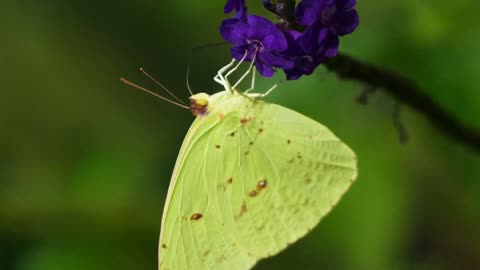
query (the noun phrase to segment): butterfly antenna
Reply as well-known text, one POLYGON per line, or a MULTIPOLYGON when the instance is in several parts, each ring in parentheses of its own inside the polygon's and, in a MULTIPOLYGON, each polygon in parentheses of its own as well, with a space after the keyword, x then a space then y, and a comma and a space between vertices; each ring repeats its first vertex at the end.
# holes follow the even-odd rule
POLYGON ((194 95, 190 86, 189 81, 190 68, 190 64, 189 63, 187 67, 186 78, 186 82, 187 88, 191 96, 193 96, 194 95))
POLYGON ((186 106, 185 102, 184 102, 176 96, 162 84, 152 76, 148 73, 141 67, 140 70, 143 74, 153 81, 174 98, 179 102, 184 105, 186 106))
POLYGON ((189 107, 184 104, 181 104, 166 98, 158 94, 151 91, 136 84, 129 81, 124 78, 120 78, 120 81, 139 90, 146 92, 150 94, 166 101, 170 103, 186 109, 190 109, 189 107))

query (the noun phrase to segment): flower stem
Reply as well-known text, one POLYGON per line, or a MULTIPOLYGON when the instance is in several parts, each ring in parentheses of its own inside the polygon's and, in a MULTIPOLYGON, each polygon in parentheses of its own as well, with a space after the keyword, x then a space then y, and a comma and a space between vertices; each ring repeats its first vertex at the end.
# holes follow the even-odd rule
POLYGON ((480 151, 480 132, 474 128, 466 126, 455 117, 443 108, 429 96, 421 91, 420 87, 413 81, 403 76, 386 69, 359 60, 344 54, 338 54, 336 57, 325 60, 324 65, 327 69, 337 74, 340 79, 352 80, 361 82, 373 88, 383 91, 400 102, 406 104, 425 116, 439 131, 462 143, 476 151, 480 151))

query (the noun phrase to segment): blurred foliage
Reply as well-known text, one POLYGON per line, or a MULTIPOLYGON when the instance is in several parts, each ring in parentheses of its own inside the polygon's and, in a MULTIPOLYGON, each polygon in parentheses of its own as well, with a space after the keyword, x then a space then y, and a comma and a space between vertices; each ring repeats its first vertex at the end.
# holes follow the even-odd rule
MULTIPOLYGON (((16 1, 0 1, 0 73, 2 84, 0 106, 0 270, 62 269, 156 269, 158 235, 163 204, 178 149, 192 119, 188 112, 122 85, 118 80, 121 75, 148 87, 159 89, 137 71, 141 65, 186 99, 185 76, 187 63, 192 63, 190 82, 195 89, 214 93, 222 88, 211 80, 215 71, 229 60, 228 48, 224 45, 190 52, 192 47, 221 41, 217 28, 222 18, 223 1, 169 1, 137 0, 115 1, 16 1)), ((285 83, 267 99, 301 112, 327 125, 358 153, 361 176, 334 211, 309 235, 278 256, 261 262, 255 269, 419 269, 480 269, 480 157, 472 151, 438 134, 421 116, 405 108, 402 117, 411 138, 407 145, 399 145, 390 117, 394 101, 380 93, 373 95, 368 106, 357 105, 353 100, 364 89, 360 84, 341 81, 321 68, 313 75, 294 82, 285 83)), ((480 61, 480 21, 476 20, 480 3, 472 0, 424 0, 387 1, 373 0, 358 2, 362 23, 356 33, 342 40, 342 51, 390 68, 416 79, 429 94, 464 122, 480 129, 480 81, 477 74, 480 61)), ((258 89, 266 89, 277 79, 261 79, 258 89)), ((248 0, 252 10, 268 15, 254 0, 248 0)))

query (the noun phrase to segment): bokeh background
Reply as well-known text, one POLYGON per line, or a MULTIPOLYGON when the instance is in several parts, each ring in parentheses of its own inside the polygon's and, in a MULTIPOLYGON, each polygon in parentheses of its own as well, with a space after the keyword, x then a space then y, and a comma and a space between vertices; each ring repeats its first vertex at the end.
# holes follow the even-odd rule
MULTIPOLYGON (((222 41, 217 29, 223 17, 223 0, 177 0, 73 1, 0 0, 0 270, 156 269, 159 228, 164 200, 178 150, 193 118, 189 112, 121 84, 118 79, 122 76, 156 90, 160 90, 137 70, 141 65, 184 99, 188 96, 185 84, 186 66, 192 64, 190 81, 194 89, 214 93, 222 88, 211 80, 215 72, 230 59, 227 46, 212 47, 191 52, 193 47, 222 41)), ((356 151, 359 157, 360 175, 357 181, 332 213, 306 237, 279 255, 261 262, 254 269, 317 269, 340 270, 411 269, 415 270, 480 269, 480 159, 478 153, 443 136, 421 116, 407 108, 402 111, 402 120, 411 138, 407 144, 401 145, 391 119, 395 101, 379 92, 372 96, 367 106, 358 105, 354 100, 364 88, 360 83, 341 81, 321 67, 314 75, 284 84, 267 99, 303 113, 327 125, 356 151)), ((342 51, 397 71, 416 79, 426 92, 465 123, 480 128, 480 83, 478 69, 480 62, 479 1, 415 0, 393 1, 371 0, 357 3, 362 23, 355 33, 341 40, 342 51)), ((252 11, 268 16, 261 8, 260 1, 248 0, 252 11)), ((258 82, 259 89, 265 89, 284 76, 258 82)))

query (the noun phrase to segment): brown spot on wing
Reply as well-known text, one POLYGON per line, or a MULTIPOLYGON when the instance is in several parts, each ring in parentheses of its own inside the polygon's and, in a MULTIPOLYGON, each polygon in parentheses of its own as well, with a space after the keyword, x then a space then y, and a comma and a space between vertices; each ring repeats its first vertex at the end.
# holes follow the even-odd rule
POLYGON ((245 201, 243 201, 240 212, 235 218, 236 219, 237 219, 243 216, 248 211, 247 206, 245 201))
POLYGON ((219 149, 222 147, 219 145, 215 145, 216 148, 219 149))
POLYGON ((191 217, 190 219, 196 221, 202 218, 203 216, 202 214, 198 213, 194 213, 191 217))
POLYGON ((263 128, 259 128, 258 132, 261 133, 265 130, 263 128))
POLYGON ((263 179, 259 181, 258 184, 258 188, 262 189, 267 187, 267 180, 265 179, 263 179))
POLYGON ((287 141, 287 144, 291 144, 291 140, 289 138, 287 141))
POLYGON ((160 246, 164 249, 167 249, 167 245, 166 244, 162 244, 162 246, 160 246))
POLYGON ((228 179, 225 185, 223 185, 224 189, 224 192, 226 192, 228 185, 231 185, 233 181, 233 178, 232 177, 228 179))
POLYGON ((232 137, 236 136, 235 135, 235 132, 233 132, 229 135, 232 137))
POLYGON ((218 116, 219 119, 223 119, 224 118, 224 114, 223 113, 219 113, 218 116))
POLYGON ((261 191, 267 187, 267 181, 266 179, 262 179, 257 183, 256 190, 253 190, 248 194, 252 197, 254 197, 258 195, 261 191))
POLYGON ((248 123, 251 119, 252 118, 241 118, 240 121, 241 124, 244 125, 248 123))
POLYGON ((210 252, 210 250, 208 250, 204 252, 203 255, 205 258, 210 252))
POLYGON ((305 180, 305 182, 306 184, 310 184, 311 183, 311 179, 309 178, 305 180))

